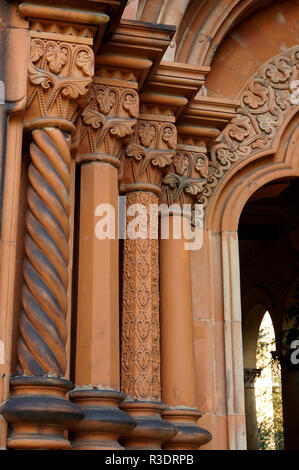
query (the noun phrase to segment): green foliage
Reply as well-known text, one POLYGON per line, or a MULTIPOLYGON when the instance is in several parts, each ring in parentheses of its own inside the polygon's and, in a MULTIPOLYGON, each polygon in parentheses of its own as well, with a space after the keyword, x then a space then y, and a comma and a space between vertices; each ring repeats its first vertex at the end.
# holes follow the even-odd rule
MULTIPOLYGON (((259 368, 264 369, 271 366, 272 376, 272 399, 274 420, 271 419, 264 416, 262 421, 258 422, 258 448, 261 450, 269 450, 273 449, 280 450, 284 450, 283 419, 281 384, 281 367, 275 351, 275 338, 269 338, 269 330, 261 328, 259 334, 257 345, 257 363, 259 368)), ((262 395, 266 395, 267 391, 264 391, 262 395)))

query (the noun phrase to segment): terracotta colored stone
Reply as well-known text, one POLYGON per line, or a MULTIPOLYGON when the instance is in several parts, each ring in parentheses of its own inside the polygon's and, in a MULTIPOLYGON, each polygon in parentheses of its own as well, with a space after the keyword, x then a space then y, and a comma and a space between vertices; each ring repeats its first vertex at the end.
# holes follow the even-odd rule
MULTIPOLYGON (((22 2, 1 1, 0 128, 0 447, 31 449, 157 449, 176 450, 256 448, 256 426, 253 393, 246 381, 246 372, 255 368, 258 328, 265 309, 270 311, 277 339, 281 337, 291 290, 297 276, 294 269, 299 242, 296 212, 298 168, 298 107, 292 81, 298 78, 298 1, 214 0, 206 2, 170 0, 63 2, 63 8, 56 2, 37 0, 22 2), (203 210, 203 243, 200 249, 190 253, 184 249, 184 239, 150 239, 148 218, 144 240, 97 239, 95 228, 102 217, 96 210, 100 203, 111 204, 116 210, 119 192, 127 198, 127 208, 140 201, 149 210, 151 204, 200 203, 203 210)), ((296 401, 298 394, 298 374, 289 363, 287 345, 277 340, 277 349, 282 365, 282 387, 286 449, 298 448, 296 401)), ((183 217, 172 214, 172 220, 183 217)))

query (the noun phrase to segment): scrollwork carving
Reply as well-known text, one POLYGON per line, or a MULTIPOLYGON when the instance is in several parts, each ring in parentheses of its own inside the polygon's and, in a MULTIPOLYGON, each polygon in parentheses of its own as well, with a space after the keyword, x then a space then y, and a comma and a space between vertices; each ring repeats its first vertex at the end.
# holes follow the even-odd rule
POLYGON ((298 79, 299 47, 295 46, 268 61, 257 73, 255 77, 251 78, 239 95, 241 106, 236 110, 236 115, 217 138, 211 150, 211 157, 209 163, 207 182, 199 200, 205 206, 218 183, 232 166, 242 159, 247 158, 251 155, 271 148, 276 138, 279 128, 287 116, 296 105, 291 101, 292 85, 293 81, 298 79))

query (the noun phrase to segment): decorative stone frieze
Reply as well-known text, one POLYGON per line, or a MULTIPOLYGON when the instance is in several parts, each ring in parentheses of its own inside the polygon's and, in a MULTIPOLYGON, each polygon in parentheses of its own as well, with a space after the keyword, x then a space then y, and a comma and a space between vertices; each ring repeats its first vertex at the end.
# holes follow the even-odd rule
POLYGON ((231 168, 237 165, 240 161, 257 153, 262 153, 273 148, 279 130, 283 122, 293 111, 297 107, 296 94, 292 96, 296 88, 292 88, 292 83, 298 79, 299 49, 297 45, 268 60, 249 81, 241 91, 238 98, 240 104, 235 111, 236 115, 223 130, 211 147, 208 176, 204 190, 199 200, 206 207, 212 194, 220 182, 231 168))

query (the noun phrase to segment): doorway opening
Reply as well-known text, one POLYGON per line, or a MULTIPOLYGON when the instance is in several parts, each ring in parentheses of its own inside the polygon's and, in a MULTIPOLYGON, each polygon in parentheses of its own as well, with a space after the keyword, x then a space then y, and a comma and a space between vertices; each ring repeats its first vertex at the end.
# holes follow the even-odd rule
MULTIPOLYGON (((238 232, 239 236, 240 270, 241 287, 245 398, 247 442, 247 449, 298 449, 299 437, 299 412, 296 403, 299 392, 299 367, 291 363, 290 344, 286 344, 285 326, 291 312, 294 313, 294 298, 293 287, 298 279, 299 267, 299 180, 294 178, 277 180, 266 185, 253 194, 245 206, 240 217, 238 232)), ((292 338, 299 336, 296 321, 292 320, 292 338)))

